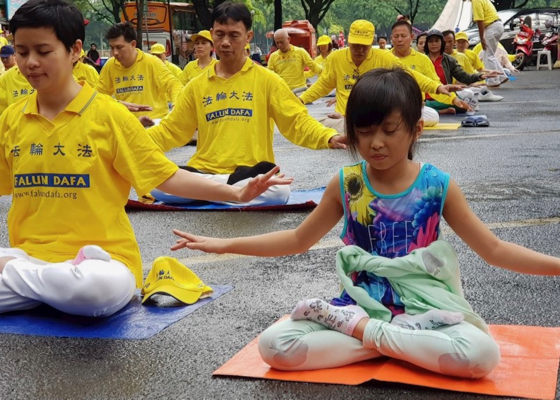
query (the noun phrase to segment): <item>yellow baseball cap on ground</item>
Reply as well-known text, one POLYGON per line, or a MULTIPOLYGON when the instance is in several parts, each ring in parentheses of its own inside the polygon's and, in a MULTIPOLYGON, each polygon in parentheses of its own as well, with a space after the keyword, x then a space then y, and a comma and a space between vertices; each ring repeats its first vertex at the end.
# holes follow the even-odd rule
POLYGON ((459 32, 455 34, 455 38, 456 40, 460 40, 460 39, 468 41, 468 37, 466 33, 464 32, 459 32))
POLYGON ((318 39, 317 44, 317 46, 328 45, 332 43, 332 42, 329 36, 327 35, 323 35, 318 39))
POLYGON ((374 26, 371 22, 364 20, 356 20, 351 24, 348 39, 348 44, 372 45, 374 40, 375 30, 374 26))
POLYGON ((200 278, 192 271, 176 259, 171 257, 158 257, 153 263, 152 268, 147 276, 142 291, 143 297, 142 304, 156 294, 169 295, 182 302, 188 304, 192 304, 202 298, 210 297, 213 292, 212 288, 204 284, 200 278))
POLYGON ((213 40, 210 31, 206 30, 202 30, 196 34, 194 34, 191 36, 191 40, 194 42, 197 38, 201 37, 209 41, 213 44, 213 40))
POLYGON ((155 43, 157 44, 152 45, 150 51, 151 54, 153 55, 157 55, 162 54, 166 52, 165 46, 159 43, 155 43))

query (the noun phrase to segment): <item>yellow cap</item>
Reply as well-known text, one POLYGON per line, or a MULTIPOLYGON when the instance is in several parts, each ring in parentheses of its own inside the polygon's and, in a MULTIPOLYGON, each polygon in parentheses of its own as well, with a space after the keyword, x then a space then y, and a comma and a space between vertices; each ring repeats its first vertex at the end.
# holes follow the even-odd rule
POLYGON ((372 45, 374 40, 375 30, 374 26, 371 22, 364 20, 356 20, 351 24, 348 39, 348 44, 372 45))
POLYGON ((328 35, 324 35, 320 37, 319 38, 317 42, 317 46, 328 45, 332 43, 332 42, 331 38, 328 35))
POLYGON ((80 55, 80 58, 85 56, 85 52, 82 48, 80 55))
POLYGON ((201 37, 209 41, 213 44, 213 40, 210 31, 206 30, 203 30, 198 33, 191 36, 191 40, 194 42, 197 38, 201 37))
POLYGON ((456 40, 460 40, 460 39, 468 41, 468 37, 466 33, 464 32, 459 32, 455 34, 455 38, 456 40))
POLYGON ((153 295, 158 294, 169 295, 182 302, 188 304, 192 304, 201 298, 210 297, 214 290, 203 283, 201 279, 192 271, 176 259, 171 257, 158 257, 154 262, 142 289, 143 298, 142 303, 146 302, 153 295))
POLYGON ((248 42, 245 46, 245 50, 250 50, 250 45, 248 42))
POLYGON ((159 43, 155 43, 157 44, 152 45, 150 51, 151 54, 156 55, 167 53, 166 52, 165 46, 159 43))

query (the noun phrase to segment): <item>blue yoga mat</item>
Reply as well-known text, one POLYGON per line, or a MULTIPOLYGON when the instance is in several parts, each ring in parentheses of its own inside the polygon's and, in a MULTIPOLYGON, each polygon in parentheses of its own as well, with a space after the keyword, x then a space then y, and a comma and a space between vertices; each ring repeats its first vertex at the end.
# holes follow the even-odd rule
MULTIPOLYGON (((291 192, 290 197, 287 204, 283 205, 267 206, 246 206, 230 205, 207 202, 196 202, 185 204, 165 203, 157 201, 152 204, 143 203, 135 199, 129 199, 127 206, 130 209, 142 210, 165 211, 198 210, 202 211, 217 210, 259 211, 288 210, 295 210, 315 207, 320 201, 325 191, 325 187, 302 190, 295 190, 291 192)), ((169 196, 171 199, 173 196, 169 196)))
POLYGON ((0 314, 0 333, 42 336, 83 338, 112 339, 146 339, 153 336, 202 307, 232 290, 232 286, 211 285, 214 291, 211 297, 202 299, 191 305, 186 305, 173 301, 172 305, 162 306, 155 303, 148 303, 142 306, 139 292, 127 306, 112 316, 105 318, 92 318, 69 315, 44 305, 28 311, 0 314))

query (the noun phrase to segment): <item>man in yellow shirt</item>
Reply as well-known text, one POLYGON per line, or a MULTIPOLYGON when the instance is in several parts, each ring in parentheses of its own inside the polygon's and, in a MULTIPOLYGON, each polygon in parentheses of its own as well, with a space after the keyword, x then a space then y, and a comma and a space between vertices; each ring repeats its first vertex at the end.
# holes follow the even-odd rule
POLYGON ((488 87, 498 87, 509 80, 505 74, 500 64, 495 55, 496 50, 504 30, 503 23, 499 18, 496 9, 490 0, 472 0, 472 5, 473 21, 475 21, 478 27, 481 46, 485 50, 483 62, 486 68, 490 70, 498 71, 500 75, 494 78, 487 79, 488 87))
POLYGON ((5 36, 4 37, 4 32, 1 28, 0 31, 0 46, 4 46, 9 44, 9 43, 5 36))
MULTIPOLYGON (((198 127, 198 143, 196 151, 187 164, 188 169, 203 173, 206 178, 241 186, 249 178, 272 168, 275 162, 273 147, 275 122, 283 135, 294 144, 313 149, 345 148, 345 137, 323 126, 310 116, 305 108, 281 78, 267 69, 257 65, 245 55, 245 46, 253 38, 251 13, 244 4, 225 2, 213 10, 213 37, 215 49, 221 60, 186 85, 174 109, 158 126, 151 127, 147 131, 157 145, 164 151, 183 145, 189 141, 198 127)), ((274 193, 268 192, 261 199, 261 204, 285 204, 289 196, 289 190, 274 193)), ((143 123, 149 123, 146 118, 142 118, 143 123)))
POLYGON ((164 64, 172 73, 178 80, 182 72, 180 67, 168 61, 165 46, 159 43, 155 43, 157 44, 152 45, 150 49, 150 53, 161 60, 164 64))
POLYGON ((74 66, 73 73, 74 77, 78 82, 83 81, 87 82, 89 85, 95 88, 97 86, 99 79, 99 74, 95 68, 83 62, 85 55, 85 53, 82 49, 80 59, 76 62, 74 66))
POLYGON ((4 74, 0 76, 0 115, 12 104, 32 94, 35 90, 21 72, 17 64, 4 74))
POLYGON ((1 47, 0 52, 0 58, 2 63, 4 67, 4 70, 7 71, 16 65, 15 52, 14 48, 9 45, 5 45, 1 47))
POLYGON ((287 184, 291 180, 271 177, 277 170, 254 180, 243 188, 219 184, 178 168, 155 146, 136 117, 111 98, 97 92, 86 83, 78 84, 72 76, 73 64, 79 57, 85 33, 83 18, 76 7, 61 0, 29 0, 18 9, 10 21, 10 29, 14 35, 21 71, 37 90, 32 95, 12 106, 0 119, 0 195, 11 195, 12 199, 8 218, 9 248, 0 248, 0 313, 30 309, 45 303, 65 313, 93 317, 109 316, 126 306, 142 283, 142 260, 132 227, 124 209, 132 185, 141 196, 155 186, 177 195, 209 200, 234 201, 248 201, 275 184, 287 184), (44 60, 44 48, 49 49, 48 62, 41 65, 41 74, 37 69, 37 60, 44 60), (57 37, 57 31, 66 33, 57 37))
POLYGON ((414 75, 423 93, 449 94, 449 90, 457 90, 456 85, 446 86, 408 68, 397 59, 391 52, 372 48, 375 30, 371 22, 363 20, 357 20, 352 23, 348 40, 349 46, 332 53, 327 60, 326 70, 312 86, 299 97, 304 104, 310 103, 328 94, 331 90, 336 88, 336 112, 321 120, 323 124, 334 128, 339 132, 344 132, 344 117, 346 110, 347 99, 354 84, 359 77, 372 69, 402 67, 414 75))
POLYGON ((109 42, 113 56, 106 63, 102 69, 97 90, 101 93, 109 95, 124 103, 131 103, 143 105, 137 115, 140 116, 144 115, 154 118, 163 118, 169 110, 167 95, 174 104, 182 88, 182 84, 159 59, 136 48, 136 33, 132 25, 128 22, 117 24, 109 29, 106 36, 109 42))
POLYGON ((386 48, 387 44, 387 37, 383 36, 380 36, 378 39, 378 45, 380 50, 389 50, 386 48))
MULTIPOLYGON (((473 74, 477 72, 485 72, 484 69, 478 70, 474 68, 466 54, 458 51, 455 47, 456 43, 454 30, 447 30, 442 33, 444 37, 445 47, 445 53, 455 58, 459 64, 467 74, 473 74)), ((477 94, 479 102, 494 102, 503 100, 503 97, 492 93, 486 86, 484 80, 481 81, 470 86, 470 90, 477 94)))
MULTIPOLYGON (((400 62, 415 71, 420 73, 437 82, 441 82, 432 63, 428 57, 414 50, 411 45, 414 37, 410 23, 403 21, 397 21, 392 27, 391 41, 393 46, 390 50, 395 57, 399 58, 400 62)), ((453 105, 460 108, 469 109, 468 105, 453 93, 449 96, 432 94, 432 97, 441 103, 446 104, 453 105)), ((424 126, 435 126, 439 121, 439 113, 434 109, 424 105, 422 112, 422 118, 424 121, 424 126)), ((425 96, 423 92, 424 100, 425 96)))
POLYGON ((464 54, 469 60, 472 66, 476 71, 481 72, 485 69, 484 65, 482 61, 479 57, 477 53, 470 49, 469 48, 468 35, 464 32, 460 32, 455 34, 455 44, 457 51, 464 54))
POLYGON ((312 59, 305 49, 291 45, 289 36, 286 30, 280 29, 274 33, 274 39, 278 49, 270 57, 268 63, 268 68, 278 74, 281 78, 285 80, 291 90, 295 93, 300 93, 307 89, 305 73, 305 66, 318 75, 322 72, 322 67, 316 63, 312 59))

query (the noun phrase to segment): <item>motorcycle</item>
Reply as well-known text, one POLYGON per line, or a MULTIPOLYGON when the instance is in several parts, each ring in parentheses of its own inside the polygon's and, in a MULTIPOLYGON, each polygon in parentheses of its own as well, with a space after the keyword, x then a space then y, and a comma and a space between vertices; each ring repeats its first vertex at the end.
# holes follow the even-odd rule
POLYGON ((544 26, 551 31, 547 32, 541 40, 544 50, 550 51, 551 55, 551 62, 555 63, 558 58, 558 31, 559 25, 554 26, 552 23, 547 21, 544 26))
POLYGON ((516 35, 513 41, 516 58, 513 62, 513 66, 519 70, 522 70, 531 63, 533 56, 533 41, 535 36, 535 32, 530 26, 525 24, 522 19, 520 22, 520 30, 516 35))

